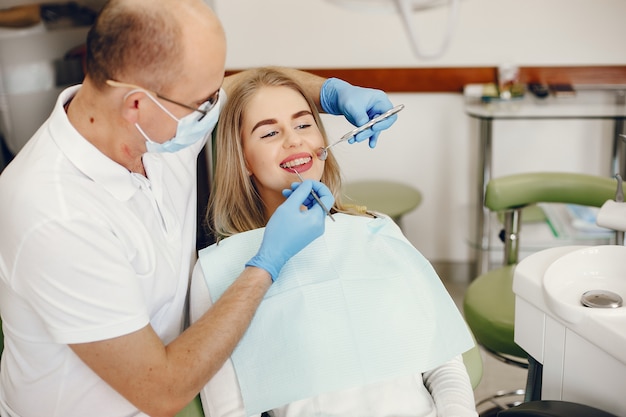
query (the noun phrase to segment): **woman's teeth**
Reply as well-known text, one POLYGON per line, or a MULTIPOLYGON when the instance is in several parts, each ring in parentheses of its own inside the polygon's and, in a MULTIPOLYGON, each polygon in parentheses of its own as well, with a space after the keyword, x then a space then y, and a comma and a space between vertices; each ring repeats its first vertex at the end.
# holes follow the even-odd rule
POLYGON ((300 158, 289 161, 280 165, 281 168, 291 168, 305 164, 311 161, 311 157, 307 157, 305 158, 300 158))

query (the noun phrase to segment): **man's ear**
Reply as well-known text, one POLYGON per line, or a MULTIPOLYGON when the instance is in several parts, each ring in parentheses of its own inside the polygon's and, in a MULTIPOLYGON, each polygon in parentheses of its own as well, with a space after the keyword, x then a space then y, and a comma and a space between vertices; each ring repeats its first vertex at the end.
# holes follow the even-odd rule
POLYGON ((139 112, 146 104, 146 93, 139 91, 133 91, 128 94, 123 98, 122 109, 122 117, 130 123, 132 124, 136 123, 139 117, 139 112))

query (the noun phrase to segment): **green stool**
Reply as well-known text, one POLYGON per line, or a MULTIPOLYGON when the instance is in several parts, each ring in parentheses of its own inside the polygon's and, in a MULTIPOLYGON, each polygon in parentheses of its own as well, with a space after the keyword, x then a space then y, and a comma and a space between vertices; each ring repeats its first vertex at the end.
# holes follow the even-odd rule
POLYGON ((344 184, 343 191, 343 195, 346 203, 352 203, 365 206, 370 210, 385 214, 392 218, 396 223, 400 225, 402 216, 414 210, 422 202, 422 194, 416 189, 408 185, 393 181, 379 180, 363 180, 344 184))

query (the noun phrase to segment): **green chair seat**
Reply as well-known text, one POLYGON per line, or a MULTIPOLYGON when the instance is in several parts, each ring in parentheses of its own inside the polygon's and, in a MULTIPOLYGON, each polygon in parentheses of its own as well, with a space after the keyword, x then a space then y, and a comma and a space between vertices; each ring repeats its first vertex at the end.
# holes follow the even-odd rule
POLYGON ((512 290, 514 264, 487 272, 476 279, 468 288, 463 301, 463 309, 466 320, 475 337, 480 344, 489 350, 523 359, 527 357, 526 352, 514 342, 514 312, 515 295, 512 290))
POLYGON ((421 203, 422 195, 417 189, 408 185, 393 181, 381 180, 363 180, 344 184, 343 192, 346 202, 366 206, 368 210, 379 212, 387 215, 399 223, 402 216, 412 211, 421 203))

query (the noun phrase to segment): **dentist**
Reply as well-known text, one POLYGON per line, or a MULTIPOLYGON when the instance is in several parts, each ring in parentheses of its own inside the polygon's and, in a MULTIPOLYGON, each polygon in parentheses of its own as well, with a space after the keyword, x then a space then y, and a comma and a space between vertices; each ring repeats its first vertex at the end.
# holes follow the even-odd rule
MULTIPOLYGON (((105 5, 87 39, 87 74, 82 85, 68 88, 59 97, 52 114, 0 176, 0 305, 5 341, 0 371, 0 415, 13 417, 56 416, 173 416, 194 398, 226 360, 242 336, 264 295, 286 261, 324 232, 324 211, 308 196, 313 188, 327 207, 334 203, 330 190, 320 182, 305 181, 271 217, 260 248, 232 287, 201 319, 182 331, 190 271, 195 262, 196 194, 196 160, 218 118, 233 78, 224 76, 226 45, 223 29, 213 12, 200 0, 111 0, 105 5), (309 205, 309 211, 300 211, 302 203, 309 205)), ((337 79, 326 80, 290 69, 318 100, 326 113, 343 114, 357 126, 392 107, 384 92, 356 87, 337 79)), ((356 138, 375 144, 377 133, 370 130, 356 138)), ((375 127, 386 129, 396 118, 375 127)))

